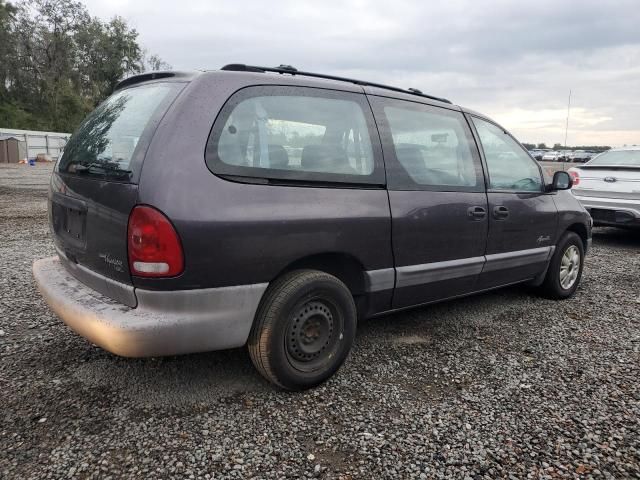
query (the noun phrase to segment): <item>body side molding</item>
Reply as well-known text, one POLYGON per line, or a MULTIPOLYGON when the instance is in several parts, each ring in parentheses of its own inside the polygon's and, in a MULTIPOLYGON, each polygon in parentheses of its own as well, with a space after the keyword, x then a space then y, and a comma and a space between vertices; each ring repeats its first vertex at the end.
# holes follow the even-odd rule
POLYGON ((366 288, 365 286, 367 292, 376 292, 386 290, 393 289, 395 285, 396 277, 394 268, 384 268, 386 269, 370 270, 365 272, 366 288))
POLYGON ((482 271, 486 272, 514 268, 531 264, 544 262, 549 260, 555 250, 555 246, 547 246, 536 248, 502 253, 496 254, 486 255, 486 263, 482 271))
POLYGON ((397 268, 397 288, 405 287, 429 283, 464 277, 476 275, 480 273, 485 262, 485 256, 475 257, 423 264, 417 265, 403 266, 397 268))

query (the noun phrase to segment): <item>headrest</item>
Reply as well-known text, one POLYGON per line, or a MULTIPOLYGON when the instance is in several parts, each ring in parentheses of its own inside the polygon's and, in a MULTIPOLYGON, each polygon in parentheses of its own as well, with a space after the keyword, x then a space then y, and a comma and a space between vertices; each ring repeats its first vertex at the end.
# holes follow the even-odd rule
POLYGON ((348 163, 348 158, 346 153, 339 145, 329 145, 322 144, 318 145, 309 145, 304 147, 301 157, 301 165, 303 169, 313 171, 343 173, 351 173, 347 170, 352 170, 348 163))
POLYGON ((286 169, 289 164, 289 157, 287 152, 282 145, 274 144, 270 144, 268 147, 269 162, 271 168, 282 169, 286 169))
POLYGON ((423 155, 419 147, 411 145, 396 146, 396 153, 398 160, 405 168, 411 176, 419 175, 424 173, 426 168, 423 155))

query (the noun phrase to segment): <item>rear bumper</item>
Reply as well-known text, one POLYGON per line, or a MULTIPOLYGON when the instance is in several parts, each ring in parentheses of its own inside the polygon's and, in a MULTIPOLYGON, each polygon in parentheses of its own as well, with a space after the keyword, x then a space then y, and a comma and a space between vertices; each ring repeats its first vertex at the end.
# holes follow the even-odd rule
POLYGON ((33 274, 38 288, 52 310, 73 330, 97 345, 115 354, 128 357, 163 356, 240 347, 246 343, 259 302, 268 284, 260 284, 207 289, 172 291, 155 291, 136 289, 137 307, 132 308, 103 296, 76 279, 61 263, 57 256, 34 261, 33 274))
POLYGON ((584 196, 574 192, 575 197, 591 215, 595 225, 631 226, 640 227, 640 201, 636 200, 584 196))

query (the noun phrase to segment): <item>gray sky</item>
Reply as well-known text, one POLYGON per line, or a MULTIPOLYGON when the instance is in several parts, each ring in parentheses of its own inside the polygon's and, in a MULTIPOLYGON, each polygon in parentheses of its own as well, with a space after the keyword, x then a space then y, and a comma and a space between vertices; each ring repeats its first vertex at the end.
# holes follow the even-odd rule
POLYGON ((284 63, 306 70, 349 76, 404 87, 414 87, 487 114, 512 131, 523 142, 563 143, 568 92, 572 89, 572 107, 567 144, 640 144, 640 0, 525 1, 499 0, 464 1, 378 0, 267 1, 145 0, 84 0, 92 14, 107 19, 118 13, 139 31, 141 43, 177 69, 216 69, 229 62, 274 66, 284 63))

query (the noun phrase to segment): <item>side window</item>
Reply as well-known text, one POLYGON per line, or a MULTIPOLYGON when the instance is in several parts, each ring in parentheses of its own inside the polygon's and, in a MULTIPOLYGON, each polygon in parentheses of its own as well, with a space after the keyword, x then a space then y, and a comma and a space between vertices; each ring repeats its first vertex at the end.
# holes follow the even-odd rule
POLYGON ((239 92, 226 104, 217 120, 207 146, 207 163, 214 173, 236 176, 286 180, 331 181, 365 183, 385 183, 382 168, 377 166, 371 140, 370 132, 372 125, 371 113, 362 95, 305 88, 277 87, 252 87, 239 92))
POLYGON ((467 190, 476 191, 484 188, 482 171, 476 148, 465 120, 461 113, 408 101, 386 99, 377 101, 379 113, 383 113, 387 125, 384 129, 385 143, 392 143, 397 161, 394 166, 388 164, 390 188, 400 189, 457 190, 467 190))
POLYGON ((539 168, 535 161, 522 149, 515 140, 501 128, 491 123, 478 118, 472 117, 483 148, 488 169, 490 188, 497 190, 526 191, 542 191, 542 182, 539 168))

